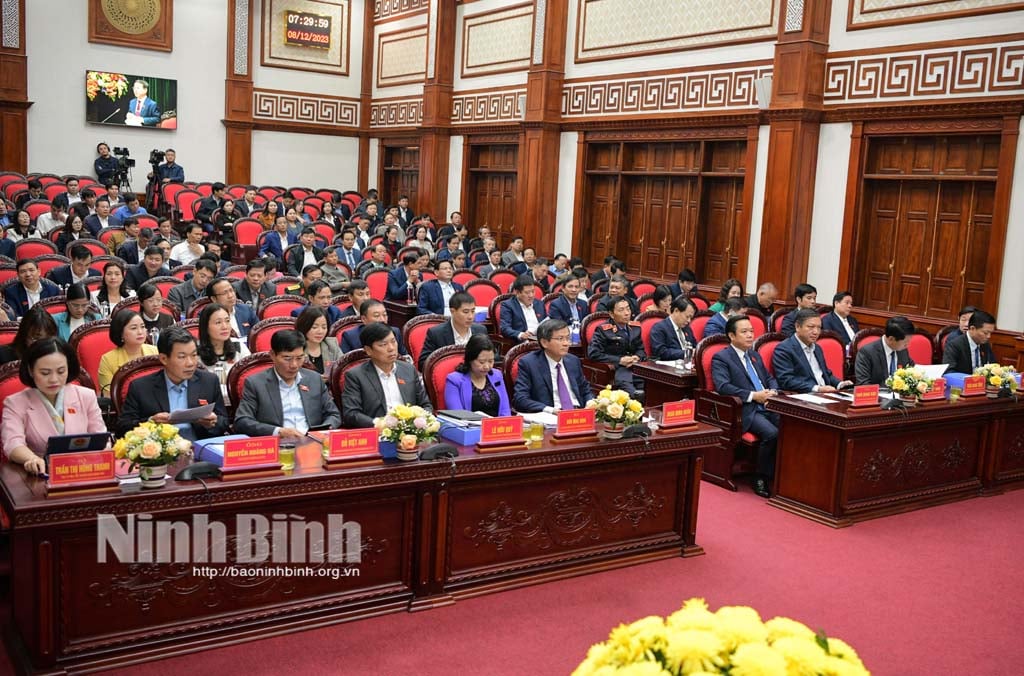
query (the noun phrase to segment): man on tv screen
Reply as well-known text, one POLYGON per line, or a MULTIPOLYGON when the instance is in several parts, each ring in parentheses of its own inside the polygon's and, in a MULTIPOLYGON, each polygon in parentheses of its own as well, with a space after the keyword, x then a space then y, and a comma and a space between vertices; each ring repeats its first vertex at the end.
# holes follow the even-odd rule
POLYGON ((133 82, 133 92, 135 97, 129 104, 129 108, 124 123, 129 126, 156 126, 160 121, 160 112, 158 103, 148 97, 148 83, 140 79, 133 82))

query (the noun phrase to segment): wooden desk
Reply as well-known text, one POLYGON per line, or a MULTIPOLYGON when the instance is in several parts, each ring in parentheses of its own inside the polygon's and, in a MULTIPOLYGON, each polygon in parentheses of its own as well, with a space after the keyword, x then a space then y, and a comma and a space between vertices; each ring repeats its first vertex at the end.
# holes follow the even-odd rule
POLYGON ((692 369, 688 371, 678 367, 660 365, 651 360, 636 364, 633 368, 634 374, 644 379, 646 383, 645 392, 647 406, 659 406, 668 401, 677 401, 683 399, 692 399, 697 385, 696 374, 692 369))
POLYGON ((388 313, 388 323, 402 331, 407 321, 416 316, 418 311, 418 305, 415 303, 400 302, 386 299, 383 302, 388 313))
POLYGON ((944 401, 925 402, 903 412, 851 408, 847 402, 819 406, 781 395, 768 401, 767 408, 781 415, 774 492, 769 504, 833 527, 845 527, 855 522, 965 498, 1000 492, 1004 486, 1024 481, 1024 403, 983 398, 961 399, 955 404, 944 401))
MULTIPOLYGON (((691 432, 611 442, 545 443, 535 450, 479 454, 467 447, 453 464, 446 460, 328 470, 301 467, 290 475, 201 484, 168 482, 166 489, 130 494, 88 494, 46 498, 41 482, 8 463, 0 467, 0 498, 12 521, 13 581, 13 629, 9 637, 10 654, 21 670, 80 670, 112 667, 379 614, 451 604, 457 599, 651 560, 704 553, 695 538, 702 452, 718 440, 718 430, 704 424, 691 432), (291 577, 275 568, 286 564, 244 564, 271 574, 209 577, 190 564, 122 564, 111 556, 106 564, 97 562, 97 514, 115 514, 124 528, 128 514, 149 513, 154 520, 183 521, 200 512, 227 524, 227 541, 235 539, 234 520, 237 513, 295 515, 324 524, 331 513, 361 525, 361 559, 354 577, 291 577)), ((346 564, 309 564, 318 571, 346 564)))

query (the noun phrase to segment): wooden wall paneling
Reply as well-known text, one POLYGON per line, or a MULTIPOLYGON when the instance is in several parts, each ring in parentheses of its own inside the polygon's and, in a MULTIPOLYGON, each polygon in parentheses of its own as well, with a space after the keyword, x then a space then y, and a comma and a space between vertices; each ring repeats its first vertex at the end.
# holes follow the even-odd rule
POLYGON ((423 119, 420 138, 420 153, 419 192, 420 209, 435 216, 439 222, 446 221, 452 98, 456 25, 456 7, 454 3, 442 1, 430 4, 428 23, 428 39, 427 72, 423 94, 423 119), (437 31, 432 37, 429 33, 432 23, 437 31))
MULTIPOLYGON (((386 205, 397 204, 400 195, 407 195, 410 200, 410 207, 414 213, 422 213, 419 207, 419 180, 420 158, 419 146, 413 145, 415 138, 405 141, 382 141, 380 152, 381 175, 379 180, 380 194, 386 205)), ((444 219, 444 215, 432 215, 436 218, 444 219)))
POLYGON ((985 280, 985 307, 998 308, 1000 285, 1003 273, 1003 254, 1008 224, 1010 203, 1015 167, 1015 158, 1019 141, 1020 114, 1003 116, 998 161, 998 176, 993 197, 991 229, 990 240, 991 244, 986 253, 985 280))
POLYGON ((17 30, 6 33, 0 44, 0 140, 0 169, 27 173, 28 134, 28 109, 33 103, 27 99, 27 76, 25 0, 15 0, 15 2, 5 2, 0 9, 0 17, 4 26, 17 25, 17 30))
POLYGON ((251 0, 240 3, 233 0, 227 0, 228 14, 226 41, 227 50, 224 113, 223 123, 226 129, 225 140, 225 182, 232 184, 250 184, 251 180, 252 131, 254 127, 253 112, 253 23, 255 19, 251 0))

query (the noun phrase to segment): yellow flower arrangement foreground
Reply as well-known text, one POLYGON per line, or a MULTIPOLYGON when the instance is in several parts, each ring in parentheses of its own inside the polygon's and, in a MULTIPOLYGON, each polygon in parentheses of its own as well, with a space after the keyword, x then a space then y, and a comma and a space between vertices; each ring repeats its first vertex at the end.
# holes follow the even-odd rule
POLYGON ((727 674, 731 676, 869 676, 869 672, 851 647, 839 639, 817 634, 802 623, 781 616, 763 623, 757 611, 749 607, 725 606, 712 613, 703 599, 693 598, 667 618, 652 616, 613 629, 608 640, 591 647, 586 658, 573 672, 573 676, 698 676, 727 674))
POLYGON ((586 402, 585 407, 594 410, 597 421, 612 424, 619 424, 630 425, 639 421, 643 416, 643 407, 640 402, 630 398, 629 394, 622 390, 612 390, 610 386, 606 386, 597 397, 586 402))
POLYGON ((113 447, 116 457, 120 459, 128 459, 133 467, 143 465, 159 465, 172 463, 182 454, 188 451, 192 446, 191 442, 181 437, 178 428, 173 425, 143 422, 126 434, 123 438, 116 441, 113 447))

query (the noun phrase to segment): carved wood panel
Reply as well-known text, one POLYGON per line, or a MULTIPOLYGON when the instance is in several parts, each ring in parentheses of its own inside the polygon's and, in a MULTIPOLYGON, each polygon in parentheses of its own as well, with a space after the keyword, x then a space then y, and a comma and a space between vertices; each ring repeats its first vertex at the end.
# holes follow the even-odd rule
POLYGON ((518 146, 510 144, 470 145, 467 184, 467 192, 469 199, 466 209, 466 219, 474 228, 485 224, 490 227, 499 247, 505 249, 522 224, 517 222, 517 199, 518 177, 517 172, 518 146))
POLYGON ((408 195, 410 202, 410 209, 417 214, 420 157, 419 148, 412 146, 384 146, 384 150, 382 170, 382 197, 387 205, 397 204, 401 195, 408 195))

